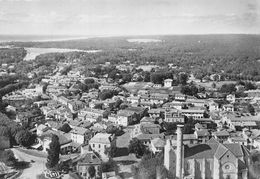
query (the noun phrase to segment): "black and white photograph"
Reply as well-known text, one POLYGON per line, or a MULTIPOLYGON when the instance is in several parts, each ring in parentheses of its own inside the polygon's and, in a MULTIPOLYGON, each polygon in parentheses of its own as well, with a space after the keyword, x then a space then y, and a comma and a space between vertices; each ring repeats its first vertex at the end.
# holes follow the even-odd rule
POLYGON ((0 0, 0 179, 260 179, 260 0, 0 0))

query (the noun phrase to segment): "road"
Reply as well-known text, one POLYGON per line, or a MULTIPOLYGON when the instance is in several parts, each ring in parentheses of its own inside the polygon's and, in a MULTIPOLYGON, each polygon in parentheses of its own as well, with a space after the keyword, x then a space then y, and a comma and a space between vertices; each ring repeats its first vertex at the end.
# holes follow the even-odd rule
POLYGON ((28 168, 24 169, 19 179, 35 179, 38 177, 36 176, 40 174, 46 169, 45 165, 46 161, 46 158, 38 157, 26 154, 22 152, 17 150, 18 149, 13 148, 12 150, 14 153, 16 157, 19 161, 31 162, 31 160, 35 161, 35 162, 30 164, 32 165, 28 168))

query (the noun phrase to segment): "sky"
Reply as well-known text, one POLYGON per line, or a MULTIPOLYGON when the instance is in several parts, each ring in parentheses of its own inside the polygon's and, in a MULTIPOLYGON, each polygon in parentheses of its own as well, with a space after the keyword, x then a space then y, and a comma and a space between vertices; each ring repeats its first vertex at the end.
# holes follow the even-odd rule
POLYGON ((172 34, 220 34, 225 33, 260 34, 260 0, 0 0, 0 34, 45 35, 85 35, 92 36, 115 35, 149 35, 172 34))

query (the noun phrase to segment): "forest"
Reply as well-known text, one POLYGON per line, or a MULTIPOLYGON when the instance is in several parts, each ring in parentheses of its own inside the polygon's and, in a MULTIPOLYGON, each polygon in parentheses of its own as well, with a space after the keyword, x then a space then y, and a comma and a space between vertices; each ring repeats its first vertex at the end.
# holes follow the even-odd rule
POLYGON ((79 59, 79 63, 83 66, 89 67, 90 64, 101 64, 107 62, 111 62, 111 64, 119 64, 123 62, 130 61, 131 63, 144 64, 150 63, 165 66, 169 64, 189 73, 192 72, 196 77, 201 79, 205 76, 218 73, 230 79, 254 80, 256 81, 260 80, 260 35, 180 35, 176 36, 153 36, 131 37, 110 37, 94 38, 79 40, 73 40, 62 42, 16 42, 4 43, 1 45, 13 45, 19 47, 36 47, 69 48, 87 50, 102 50, 102 52, 95 53, 75 52, 66 53, 62 54, 58 53, 54 53, 37 57, 47 63, 44 59, 50 59, 55 61, 79 59), (126 40, 132 38, 141 38, 158 39, 162 42, 137 43, 133 42, 129 42, 126 40))

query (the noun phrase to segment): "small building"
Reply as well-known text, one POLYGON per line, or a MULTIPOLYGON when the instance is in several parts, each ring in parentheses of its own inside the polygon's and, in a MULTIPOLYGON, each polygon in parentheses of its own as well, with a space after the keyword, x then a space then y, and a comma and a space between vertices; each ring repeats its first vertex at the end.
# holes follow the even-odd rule
POLYGON ((86 134, 90 131, 88 129, 81 127, 74 127, 70 132, 71 136, 71 140, 74 142, 75 142, 79 144, 84 144, 85 142, 85 138, 86 134))
POLYGON ((97 133, 94 137, 90 139, 89 144, 92 150, 98 153, 99 155, 100 153, 101 158, 107 158, 107 155, 105 153, 107 147, 108 149, 111 145, 111 141, 112 143, 113 138, 111 134, 101 133, 97 133))
POLYGON ((222 143, 228 139, 230 135, 229 132, 225 131, 227 130, 223 130, 221 131, 217 131, 212 133, 212 136, 217 140, 222 143))
POLYGON ((166 143, 163 139, 159 138, 155 138, 151 140, 151 144, 150 147, 151 151, 155 154, 160 153, 162 151, 163 151, 165 144, 166 143))
POLYGON ((81 155, 72 161, 73 165, 75 169, 83 179, 89 179, 90 177, 89 171, 89 167, 94 167, 95 171, 95 178, 99 178, 101 175, 101 166, 102 162, 100 158, 92 151, 89 151, 81 155))
POLYGON ((170 88, 171 87, 172 87, 173 80, 171 79, 165 79, 164 82, 164 87, 170 88))

